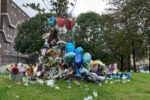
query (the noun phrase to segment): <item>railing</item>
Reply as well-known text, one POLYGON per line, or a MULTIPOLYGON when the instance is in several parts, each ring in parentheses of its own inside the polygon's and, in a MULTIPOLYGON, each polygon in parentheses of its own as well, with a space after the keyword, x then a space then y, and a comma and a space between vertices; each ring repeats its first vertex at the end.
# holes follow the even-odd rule
POLYGON ((2 65, 14 63, 22 62, 23 63, 27 63, 28 62, 28 58, 16 56, 8 55, 0 55, 0 65, 2 65))

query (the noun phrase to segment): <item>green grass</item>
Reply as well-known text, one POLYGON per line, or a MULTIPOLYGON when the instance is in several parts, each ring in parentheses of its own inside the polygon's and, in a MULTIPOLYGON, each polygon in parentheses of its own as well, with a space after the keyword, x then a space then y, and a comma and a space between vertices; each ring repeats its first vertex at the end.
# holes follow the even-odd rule
POLYGON ((2 81, 0 81, 0 100, 83 100, 84 97, 90 95, 92 95, 93 91, 97 91, 98 92, 98 96, 97 98, 93 97, 93 100, 150 100, 150 75, 148 74, 143 74, 133 73, 133 80, 132 78, 130 82, 124 84, 120 83, 109 84, 105 84, 101 86, 97 85, 99 84, 94 84, 85 82, 81 82, 81 84, 77 86, 72 81, 72 88, 70 89, 68 89, 66 85, 66 81, 60 80, 56 81, 56 83, 55 84, 60 87, 60 90, 56 90, 53 88, 49 87, 45 85, 39 85, 37 84, 33 85, 25 86, 22 84, 17 84, 13 82, 8 79, 8 76, 4 75, 0 75, 0 79, 1 78, 5 79, 2 81), (87 92, 85 89, 87 86, 89 89, 87 92), (19 98, 16 97, 19 96, 19 98))

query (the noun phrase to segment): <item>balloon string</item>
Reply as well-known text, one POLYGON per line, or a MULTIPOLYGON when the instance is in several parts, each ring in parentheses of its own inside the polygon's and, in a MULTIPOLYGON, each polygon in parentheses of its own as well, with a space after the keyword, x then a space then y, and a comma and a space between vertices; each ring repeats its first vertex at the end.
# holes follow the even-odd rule
POLYGON ((49 0, 45 0, 47 1, 50 6, 51 4, 49 0))
POLYGON ((50 11, 50 10, 47 5, 46 6, 45 0, 42 0, 47 10, 50 11))
POLYGON ((74 6, 69 15, 70 16, 73 12, 77 3, 77 0, 76 0, 74 6))

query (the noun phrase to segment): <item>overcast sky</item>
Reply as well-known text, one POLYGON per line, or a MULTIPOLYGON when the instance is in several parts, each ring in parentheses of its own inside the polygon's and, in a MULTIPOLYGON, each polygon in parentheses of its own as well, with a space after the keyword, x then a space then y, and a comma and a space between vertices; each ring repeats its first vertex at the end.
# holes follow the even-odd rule
MULTIPOLYGON (((107 6, 105 2, 103 1, 105 0, 78 0, 74 10, 73 13, 73 15, 77 16, 78 15, 81 13, 91 11, 97 12, 97 13, 101 14, 105 12, 105 8, 107 8, 107 6)), ((34 2, 39 3, 41 4, 41 8, 45 7, 44 3, 42 1, 44 0, 13 0, 16 4, 20 6, 25 12, 31 16, 34 16, 37 12, 34 11, 29 8, 26 8, 22 7, 23 4, 28 3, 34 2)), ((48 0, 45 0, 45 3, 48 5, 48 2, 46 2, 48 0)), ((70 8, 69 10, 70 12, 72 8, 70 8)), ((69 0, 71 1, 73 0, 69 0)))

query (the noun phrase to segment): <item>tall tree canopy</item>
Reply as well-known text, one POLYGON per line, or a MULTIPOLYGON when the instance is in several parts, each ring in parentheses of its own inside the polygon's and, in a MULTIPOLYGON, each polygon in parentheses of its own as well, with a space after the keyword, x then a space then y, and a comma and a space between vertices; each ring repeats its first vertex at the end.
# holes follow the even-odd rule
MULTIPOLYGON (((105 47, 105 43, 103 37, 105 24, 107 20, 105 20, 107 16, 105 15, 100 16, 100 15, 94 12, 86 12, 88 13, 83 13, 78 16, 77 18, 77 22, 80 26, 81 27, 81 31, 77 36, 75 39, 75 43, 79 46, 82 46, 85 50, 86 51, 90 52, 92 54, 92 58, 95 59, 100 59, 105 62, 110 63, 108 59, 111 55, 111 54, 108 49, 108 52, 105 47)), ((112 59, 110 60, 111 62, 112 60, 112 59)))
POLYGON ((71 1, 70 3, 69 0, 50 0, 50 2, 52 6, 52 7, 51 11, 55 13, 57 14, 55 15, 61 16, 68 13, 67 12, 67 11, 69 7, 69 5, 73 6, 74 5, 71 1))
POLYGON ((29 7, 33 9, 34 10, 38 11, 40 13, 45 13, 46 10, 49 10, 51 14, 52 13, 53 13, 57 15, 57 16, 68 15, 68 11, 67 13, 69 7, 72 6, 74 9, 73 5, 74 6, 75 3, 76 5, 77 0, 74 0, 74 2, 70 2, 69 0, 42 0, 45 5, 45 8, 41 8, 39 3, 35 4, 37 3, 27 3, 22 6, 27 7, 29 7))
POLYGON ((81 26, 81 33, 77 35, 79 36, 76 37, 76 44, 81 46, 87 50, 91 53, 92 53, 92 56, 96 55, 95 54, 96 49, 97 49, 102 45, 99 45, 102 43, 98 40, 100 39, 100 34, 99 36, 100 30, 99 31, 100 23, 100 15, 96 13, 92 12, 87 12, 89 13, 84 13, 79 15, 77 19, 77 23, 81 26), (101 43, 99 44, 97 43, 101 43))
POLYGON ((50 14, 40 14, 32 18, 28 21, 27 21, 21 25, 21 28, 20 26, 19 31, 15 40, 15 49, 20 52, 26 54, 33 55, 37 53, 39 53, 40 50, 43 45, 43 41, 42 36, 43 33, 49 32, 49 28, 47 24, 47 19, 52 15, 50 14))
MULTIPOLYGON (((127 56, 128 60, 129 59, 131 58, 128 56, 132 55, 133 57, 134 72, 135 70, 136 72, 136 63, 135 63, 138 59, 139 58, 143 58, 146 52, 145 51, 145 44, 143 40, 146 38, 144 36, 145 32, 141 29, 145 28, 143 26, 145 25, 145 21, 148 21, 148 17, 145 16, 148 15, 149 15, 149 1, 147 0, 106 0, 109 1, 109 4, 113 5, 113 8, 109 9, 111 13, 110 14, 115 20, 115 21, 114 25, 118 27, 116 34, 119 32, 123 33, 122 34, 121 38, 124 39, 125 42, 123 42, 124 47, 122 48, 126 51, 122 54, 126 54, 127 56)), ((123 59, 126 57, 125 55, 122 55, 123 59)), ((118 36, 120 36, 119 34, 118 36)), ((120 42, 119 40, 118 42, 120 42)), ((123 62, 125 62, 124 60, 123 62)))

